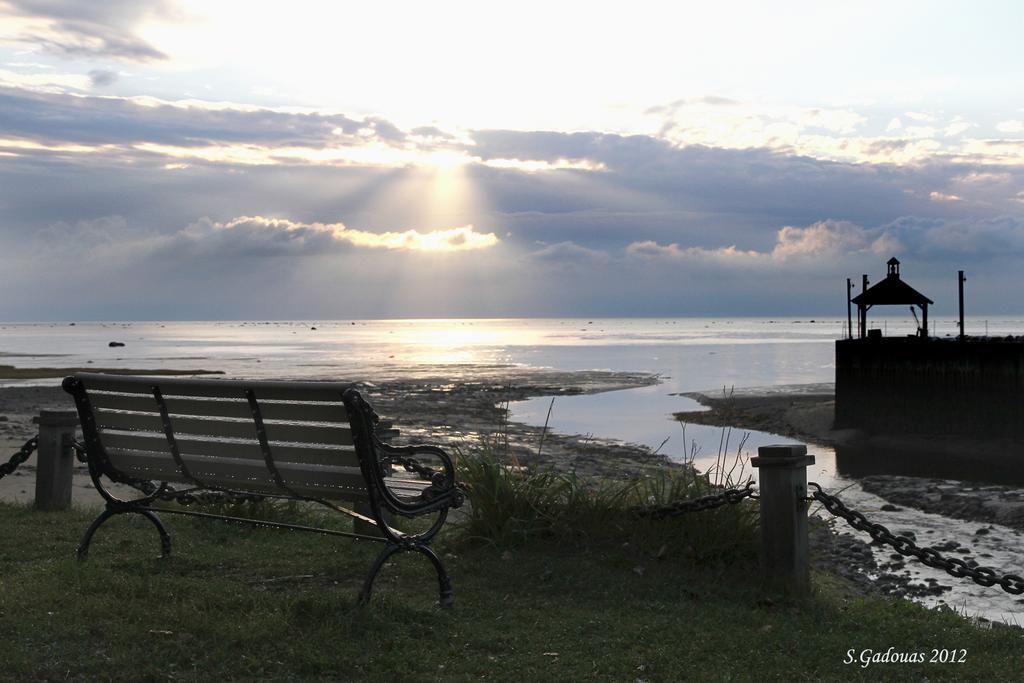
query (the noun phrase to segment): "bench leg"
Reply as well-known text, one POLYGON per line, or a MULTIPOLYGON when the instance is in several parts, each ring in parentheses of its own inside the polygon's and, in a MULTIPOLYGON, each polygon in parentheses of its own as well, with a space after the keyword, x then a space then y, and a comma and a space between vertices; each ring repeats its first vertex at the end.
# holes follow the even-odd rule
POLYGON ((452 601, 452 589, 450 580, 439 557, 432 549, 425 545, 418 545, 413 548, 424 555, 430 560, 434 567, 438 577, 439 587, 439 605, 443 608, 447 608, 451 607, 452 601))
POLYGON ((369 603, 372 592, 374 580, 383 566, 392 555, 401 550, 400 546, 389 543, 377 558, 369 573, 359 594, 358 601, 361 605, 369 603))
POLYGON ((377 558, 365 582, 358 599, 359 604, 367 604, 371 597, 374 580, 381 569, 391 556, 400 551, 416 551, 426 556, 434 567, 438 577, 439 589, 439 605, 443 608, 451 607, 452 601, 452 590, 450 580, 440 559, 432 549, 425 545, 413 545, 401 546, 389 543, 377 558))
POLYGON ((120 508, 108 507, 95 519, 85 533, 77 549, 77 558, 83 561, 87 558, 89 546, 93 536, 100 526, 109 519, 118 514, 133 512, 139 513, 149 520, 156 528, 159 533, 162 553, 160 557, 167 557, 171 552, 171 542, 170 537, 164 526, 155 513, 149 510, 136 508, 120 508))

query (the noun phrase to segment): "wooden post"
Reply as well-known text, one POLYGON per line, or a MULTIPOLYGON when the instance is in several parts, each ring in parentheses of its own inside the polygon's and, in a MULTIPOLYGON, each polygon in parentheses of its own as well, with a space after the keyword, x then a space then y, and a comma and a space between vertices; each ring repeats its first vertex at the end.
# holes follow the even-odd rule
POLYGON ((43 410, 35 421, 39 424, 35 502, 35 508, 42 510, 64 510, 69 508, 71 504, 74 459, 71 445, 78 423, 77 413, 73 411, 55 410, 43 410))
POLYGON ((799 595, 806 595, 809 591, 808 529, 807 522, 807 486, 806 467, 814 463, 814 456, 806 455, 806 445, 767 445, 758 449, 758 456, 751 459, 752 466, 760 469, 759 478, 762 547, 761 552, 762 575, 767 591, 799 595))
MULTIPOLYGON (((867 303, 862 303, 857 305, 857 312, 860 319, 860 338, 864 340, 867 336, 867 303)), ((867 291, 867 273, 860 275, 860 293, 862 294, 867 291)))
POLYGON ((960 270, 958 273, 958 290, 959 312, 959 331, 958 340, 963 341, 965 336, 964 327, 964 281, 965 283, 964 271, 960 270))

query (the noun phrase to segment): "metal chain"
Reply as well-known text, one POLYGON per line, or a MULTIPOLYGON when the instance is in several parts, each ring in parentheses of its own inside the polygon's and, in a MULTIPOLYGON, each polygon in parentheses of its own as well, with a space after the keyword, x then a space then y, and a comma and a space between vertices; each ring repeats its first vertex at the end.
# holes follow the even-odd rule
POLYGON ((908 537, 894 534, 881 524, 871 522, 860 512, 849 508, 838 498, 824 492, 819 484, 812 482, 808 484, 818 489, 810 497, 819 502, 832 514, 843 519, 855 529, 869 533, 874 541, 891 546, 902 555, 916 558, 927 566, 940 569, 957 578, 969 578, 977 584, 987 587, 997 585, 1006 592, 1015 595, 1024 594, 1024 577, 1014 574, 998 575, 994 569, 980 566, 973 567, 960 558, 947 558, 931 547, 920 548, 908 537))
MULTIPOLYGON (((236 492, 191 489, 185 490, 178 490, 166 485, 156 496, 159 500, 176 502, 185 506, 196 504, 219 504, 226 505, 258 502, 264 500, 266 496, 236 492)), ((148 496, 157 493, 159 487, 150 481, 136 480, 127 483, 148 496)))
POLYGON ((435 475, 442 473, 423 464, 414 458, 395 455, 391 455, 387 458, 402 466, 407 472, 411 472, 417 474, 422 479, 426 481, 432 481, 435 475))
POLYGON ((8 462, 0 464, 0 479, 12 473, 23 463, 27 460, 36 449, 38 445, 38 436, 33 436, 10 458, 8 462))
POLYGON ((754 481, 749 481, 744 489, 728 489, 718 494, 695 499, 679 501, 662 505, 640 506, 630 508, 629 512, 635 516, 644 518, 659 519, 681 515, 687 513, 707 510, 729 504, 736 504, 746 498, 754 496, 754 481))
MULTIPOLYGON (((414 458, 401 456, 397 454, 389 454, 386 458, 382 460, 382 464, 389 461, 392 461, 400 465, 408 472, 417 474, 422 480, 429 481, 434 481, 435 475, 442 473, 423 464, 414 458)), ((364 415, 374 433, 373 438, 380 443, 375 434, 377 428, 380 424, 380 417, 367 402, 362 402, 364 415)))

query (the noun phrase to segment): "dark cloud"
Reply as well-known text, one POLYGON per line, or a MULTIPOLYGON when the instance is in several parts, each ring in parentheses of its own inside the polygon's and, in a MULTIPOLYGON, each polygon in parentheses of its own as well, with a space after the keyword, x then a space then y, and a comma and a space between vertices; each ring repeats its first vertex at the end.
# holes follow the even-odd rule
POLYGON ((479 130, 472 133, 473 143, 468 150, 485 160, 498 159, 510 159, 547 161, 589 159, 608 156, 623 145, 648 146, 661 146, 660 142, 646 136, 627 137, 588 132, 570 133, 535 131, 479 130))
POLYGON ((658 105, 650 107, 645 110, 645 114, 652 115, 667 115, 677 111, 683 107, 695 105, 720 106, 728 107, 742 105, 742 101, 731 98, 715 95, 707 95, 700 97, 678 99, 666 105, 658 105))
POLYGON ((118 80, 119 76, 117 72, 109 70, 95 69, 88 72, 91 85, 95 88, 108 86, 113 84, 118 80))
POLYGON ((863 225, 880 225, 908 215, 949 219, 988 218, 1020 211, 1017 193, 1024 189, 1024 169, 1003 169, 999 182, 969 180, 986 167, 940 160, 912 166, 840 163, 758 149, 734 150, 695 146, 680 148, 655 138, 587 133, 568 134, 488 131, 476 134, 474 152, 486 159, 508 157, 552 161, 568 157, 588 160, 606 169, 599 172, 565 171, 529 176, 506 169, 482 169, 473 171, 492 206, 525 232, 526 239, 550 241, 544 216, 554 213, 565 236, 594 247, 622 241, 624 234, 703 246, 737 243, 752 248, 768 248, 775 230, 784 225, 807 225, 831 216, 863 225), (961 195, 964 201, 935 201, 934 192, 961 195), (580 240, 580 233, 589 233, 586 243, 580 240))
POLYGON ((368 117, 365 122, 366 125, 373 129, 376 136, 382 140, 395 143, 399 143, 404 141, 406 136, 404 132, 396 126, 388 121, 377 117, 368 117))
POLYGON ((737 106, 743 103, 741 101, 730 98, 712 95, 708 95, 698 99, 700 103, 715 106, 737 106))
POLYGON ((362 127, 368 127, 387 141, 401 140, 402 134, 399 129, 383 119, 374 119, 364 122, 340 115, 288 113, 269 110, 214 109, 198 106, 182 106, 167 104, 146 105, 129 99, 101 97, 76 97, 58 94, 29 92, 21 89, 0 87, 0 129, 6 134, 54 142, 126 145, 146 142, 165 145, 194 146, 215 143, 244 143, 260 145, 286 145, 319 147, 340 140, 340 136, 355 135, 362 127))
POLYGON ((47 20, 46 31, 15 37, 19 40, 38 44, 49 52, 72 58, 113 58, 139 62, 149 62, 167 59, 166 55, 133 32, 139 22, 152 16, 175 16, 173 4, 165 0, 138 1, 134 0, 104 0, 100 2, 79 2, 75 0, 2 0, 0 8, 20 16, 47 20))
POLYGON ((411 134, 416 136, 428 138, 444 138, 448 137, 446 133, 437 127, 432 126, 416 127, 410 131, 411 134))

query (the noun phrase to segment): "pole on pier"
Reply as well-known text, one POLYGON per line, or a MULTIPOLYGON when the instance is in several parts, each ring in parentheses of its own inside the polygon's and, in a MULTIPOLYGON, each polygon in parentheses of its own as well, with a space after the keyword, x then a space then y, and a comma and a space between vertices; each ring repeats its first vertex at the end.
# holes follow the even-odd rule
POLYGON ((71 446, 78 423, 78 417, 76 411, 56 410, 43 410, 35 421, 39 424, 35 501, 35 508, 42 510, 67 510, 71 504, 74 459, 71 446))
POLYGON ((852 316, 852 282, 850 278, 846 278, 847 296, 848 327, 848 338, 853 339, 852 316))
POLYGON ((964 284, 965 280, 964 271, 960 270, 958 273, 958 286, 959 308, 959 340, 963 341, 965 337, 964 322, 964 284))
POLYGON ((761 563, 764 588, 771 592, 781 592, 792 595, 806 595, 809 591, 808 519, 807 482, 806 468, 815 462, 814 456, 808 456, 806 446, 797 444, 760 446, 757 457, 751 459, 752 466, 759 469, 759 484, 761 527, 761 563))
MULTIPOLYGON (((867 338, 867 324, 866 313, 867 309, 862 306, 858 306, 860 322, 860 338, 867 338)), ((862 274, 862 294, 867 290, 869 281, 867 274, 862 274)))

